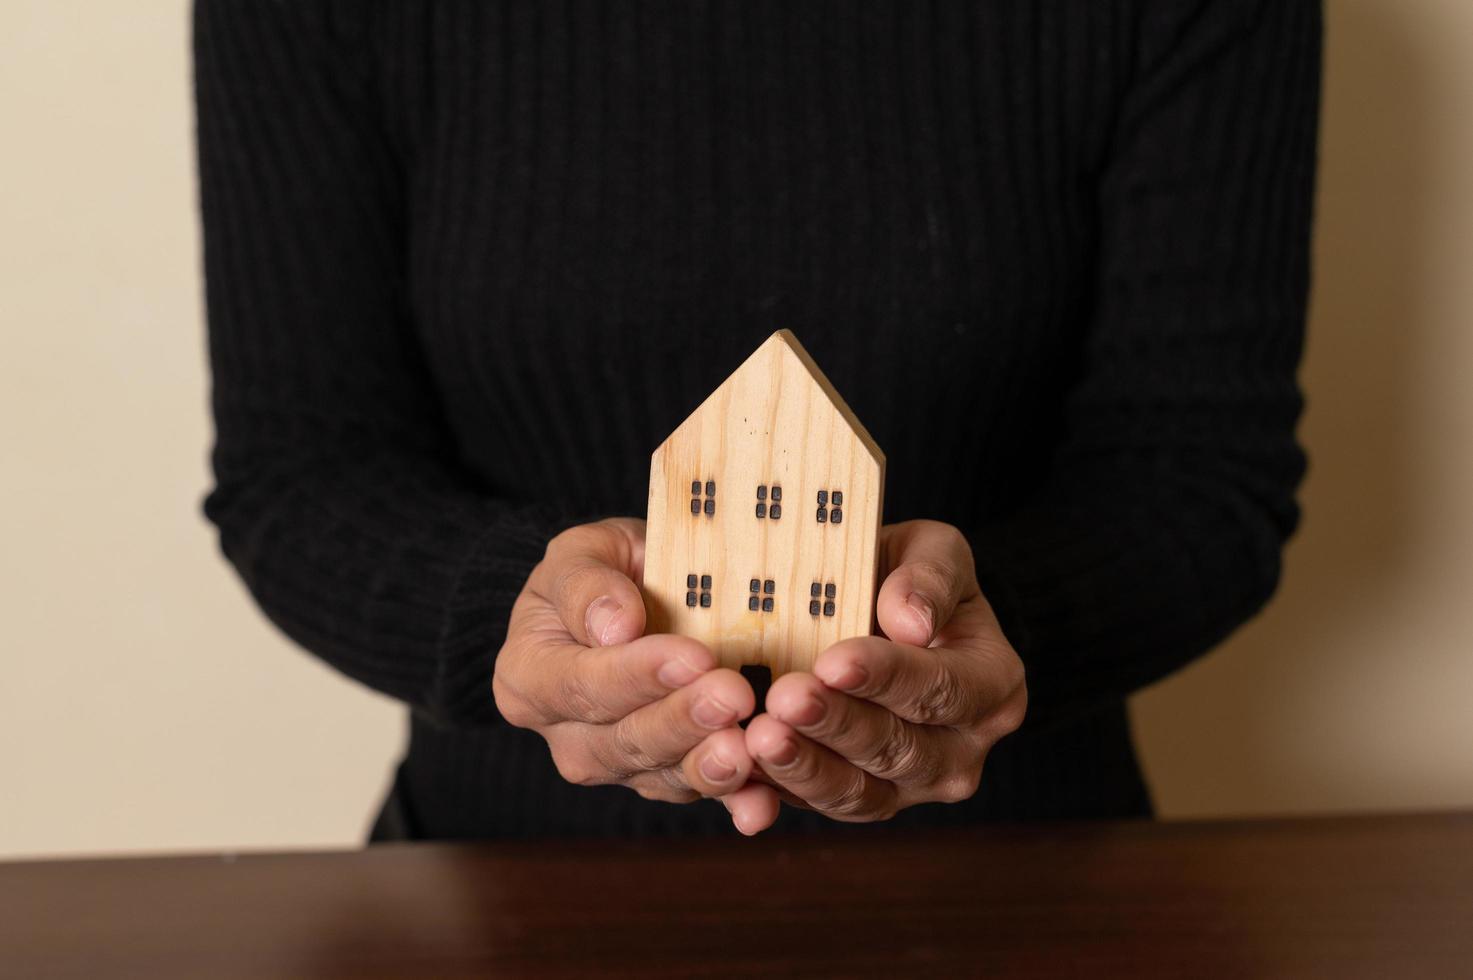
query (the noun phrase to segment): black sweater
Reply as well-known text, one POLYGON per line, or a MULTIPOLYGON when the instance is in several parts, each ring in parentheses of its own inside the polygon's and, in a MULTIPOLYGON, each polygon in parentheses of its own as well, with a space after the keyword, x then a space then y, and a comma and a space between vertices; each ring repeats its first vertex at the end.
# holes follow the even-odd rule
POLYGON ((489 684, 511 603, 550 536, 572 522, 644 511, 650 451, 771 331, 793 328, 888 454, 886 521, 925 517, 957 524, 973 543, 984 588, 1026 665, 1032 706, 1025 729, 996 748, 973 801, 904 812, 901 823, 1150 812, 1125 725, 1124 697, 1210 649, 1274 591, 1304 461, 1295 441, 1319 85, 1320 10, 1315 0, 629 0, 197 0, 195 32, 199 151, 218 480, 205 505, 229 557, 266 613, 291 637, 344 673, 411 706, 411 742, 395 791, 415 836, 717 832, 730 824, 719 804, 653 804, 626 790, 562 784, 539 737, 499 720, 489 684))

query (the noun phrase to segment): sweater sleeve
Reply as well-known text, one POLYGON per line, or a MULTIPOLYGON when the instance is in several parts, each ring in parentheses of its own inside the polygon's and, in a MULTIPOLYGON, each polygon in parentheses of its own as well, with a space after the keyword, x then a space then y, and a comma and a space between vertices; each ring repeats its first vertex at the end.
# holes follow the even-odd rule
POLYGON ((1321 16, 1317 0, 1145 3, 1138 16, 1132 79, 1120 109, 1099 190, 1100 250, 1096 298, 1082 374, 1066 408, 1066 434, 1043 486, 1021 510, 973 533, 981 581, 1027 668, 1034 724, 1125 696, 1204 653, 1260 608, 1277 586, 1281 547, 1299 520, 1294 494, 1305 464, 1293 431, 1303 403, 1296 382, 1306 310, 1319 88, 1321 16))
POLYGON ((293 639, 346 674, 447 724, 495 723, 490 680, 511 604, 549 538, 570 520, 491 495, 461 469, 406 310, 403 176, 375 103, 362 4, 241 0, 197 0, 194 17, 197 140, 216 439, 213 456, 216 482, 204 509, 219 530, 222 549, 268 616, 293 639))

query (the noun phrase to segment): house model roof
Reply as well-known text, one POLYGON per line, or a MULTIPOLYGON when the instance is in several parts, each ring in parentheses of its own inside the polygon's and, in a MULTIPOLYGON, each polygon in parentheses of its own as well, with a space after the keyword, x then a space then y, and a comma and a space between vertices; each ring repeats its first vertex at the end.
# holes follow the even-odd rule
POLYGON ((688 417, 652 455, 643 584, 650 632, 675 632, 705 641, 724 665, 767 664, 775 674, 809 669, 816 654, 839 639, 872 632, 885 461, 881 450, 795 336, 785 329, 772 335, 688 417))

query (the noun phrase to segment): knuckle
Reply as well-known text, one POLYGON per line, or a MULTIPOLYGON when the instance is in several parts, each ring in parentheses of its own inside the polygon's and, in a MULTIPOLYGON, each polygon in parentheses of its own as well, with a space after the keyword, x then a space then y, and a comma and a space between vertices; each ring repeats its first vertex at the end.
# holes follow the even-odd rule
POLYGON ((613 748, 618 757, 617 766, 628 774, 662 769, 662 765, 645 746, 639 736, 628 723, 621 723, 613 725, 612 734, 613 748))
POLYGON ((991 711, 981 727, 983 732, 994 742, 1017 731, 1022 725, 1026 717, 1029 698, 1022 660, 1009 649, 1002 658, 1002 686, 1008 693, 1000 705, 991 711))
POLYGON ((946 803, 958 803, 971 798, 978 790, 980 783, 980 766, 948 775, 937 783, 935 791, 936 800, 946 803))
POLYGON ((832 793, 814 802, 819 809, 828 814, 840 817, 858 817, 866 811, 867 796, 864 775, 856 770, 853 776, 847 780, 832 793))
POLYGON ((931 725, 944 724, 961 715, 964 697, 957 681, 950 672, 943 671, 939 673, 934 682, 929 685, 920 692, 915 701, 915 712, 919 723, 931 725))
POLYGON ((943 593, 950 589, 956 576, 956 570, 935 558, 917 558, 908 563, 913 582, 932 591, 943 593))
POLYGON ((575 720, 597 724, 606 724, 614 719, 608 718, 608 712, 601 708, 595 698, 591 681, 584 671, 572 670, 562 675, 558 681, 559 695, 568 716, 575 720))
POLYGON ((1025 663, 1014 652, 1011 658, 1014 664, 1013 678, 1021 708, 1026 711, 1028 700, 1028 689, 1025 663))
MULTIPOLYGON (((552 593, 565 619, 570 611, 568 607, 573 604, 581 605, 593 598, 596 593, 602 590, 594 580, 600 573, 600 568, 586 563, 566 564, 558 573, 553 585, 552 593)), ((575 609, 574 614, 581 618, 584 610, 575 609)), ((570 629, 579 624, 565 623, 570 629)))
POLYGON ((549 745, 554 763, 561 778, 574 785, 587 786, 596 785, 604 781, 596 765, 589 754, 582 748, 564 744, 561 740, 555 741, 550 740, 549 745))
POLYGON ((1026 716, 1026 697, 1012 699, 995 713, 992 726, 993 741, 995 741, 1015 732, 1020 728, 1026 716))
POLYGON ((577 525, 562 530, 550 539, 545 552, 545 557, 554 558, 567 554, 576 553, 587 550, 596 535, 589 525, 577 525))
POLYGON ((918 531, 939 531, 943 532, 953 526, 945 522, 926 518, 919 518, 914 521, 918 531))
POLYGON ((652 676, 655 669, 634 657, 619 656, 612 660, 608 683, 610 692, 652 700, 661 690, 662 685, 652 676))
POLYGON ((632 533, 629 522, 610 519, 568 527, 549 540, 543 559, 560 562, 581 557, 593 557, 602 562, 628 562, 633 548, 632 533))
POLYGON ((972 553, 970 543, 963 532, 955 525, 947 522, 925 519, 915 521, 917 537, 929 537, 939 544, 941 548, 949 553, 970 558, 972 553))
POLYGON ((974 554, 970 542, 962 532, 954 525, 944 524, 943 526, 948 545, 959 562, 963 563, 962 568, 971 569, 974 565, 974 554))
POLYGON ((509 686, 500 678, 494 676, 492 685, 494 703, 499 714, 510 725, 517 728, 532 728, 538 719, 525 700, 512 692, 509 686))
POLYGON ((950 556, 956 561, 965 563, 964 567, 971 567, 973 554, 970 543, 967 538, 957 526, 944 522, 928 520, 924 521, 925 529, 933 535, 941 551, 950 556))
POLYGON ((893 734, 878 745, 871 760, 862 767, 883 779, 904 779, 908 781, 925 781, 933 775, 934 766, 927 755, 922 749, 919 740, 905 727, 897 725, 893 734))

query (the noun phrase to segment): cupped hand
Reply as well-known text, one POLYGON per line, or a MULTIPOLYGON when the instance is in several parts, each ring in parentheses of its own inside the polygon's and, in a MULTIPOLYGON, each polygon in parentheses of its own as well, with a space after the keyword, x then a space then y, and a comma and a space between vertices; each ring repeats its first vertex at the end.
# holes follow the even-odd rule
POLYGON ((671 635, 643 635, 646 610, 635 582, 643 576, 644 521, 616 518, 571 528, 552 539, 512 608, 506 640, 497 658, 492 689, 499 712, 510 724, 536 731, 547 741, 560 775, 581 785, 622 784, 650 799, 679 802, 729 794, 747 783, 752 766, 738 722, 752 713, 756 701, 750 684, 734 670, 717 669, 714 654, 697 640, 671 635))
MULTIPOLYGON (((745 806, 756 812, 763 792, 779 794, 786 802, 850 822, 886 820, 903 808, 926 802, 958 802, 975 794, 989 749, 1021 724, 1028 704, 1023 664, 1003 634, 977 582, 971 548, 956 527, 931 521, 913 521, 882 528, 880 544, 884 577, 877 601, 877 619, 884 636, 844 639, 819 654, 812 673, 791 673, 776 680, 768 692, 765 711, 746 727, 745 745, 758 767, 747 787, 727 797, 727 807, 745 806)), ((760 815, 772 814, 764 825, 742 827, 749 833, 765 828, 776 818, 775 807, 763 806, 760 815)))

